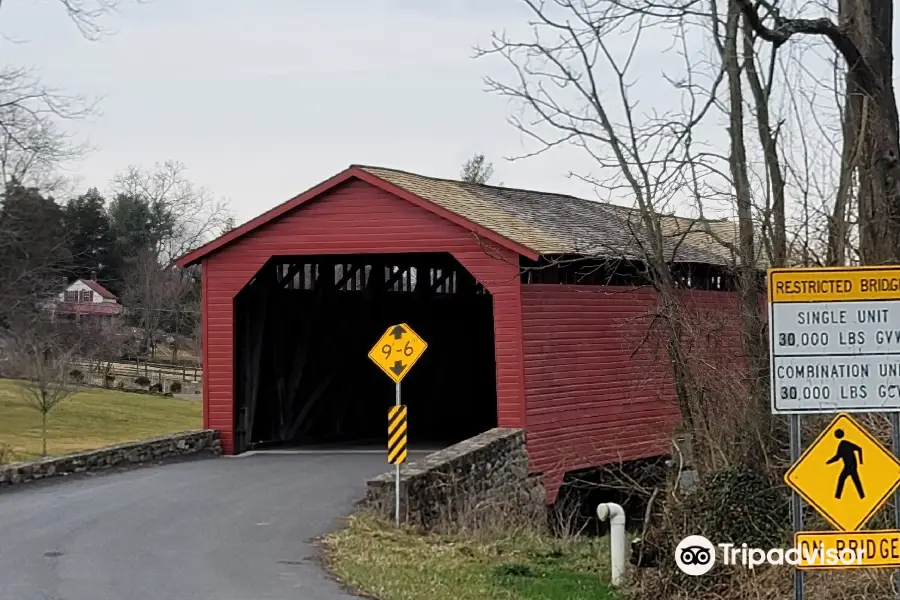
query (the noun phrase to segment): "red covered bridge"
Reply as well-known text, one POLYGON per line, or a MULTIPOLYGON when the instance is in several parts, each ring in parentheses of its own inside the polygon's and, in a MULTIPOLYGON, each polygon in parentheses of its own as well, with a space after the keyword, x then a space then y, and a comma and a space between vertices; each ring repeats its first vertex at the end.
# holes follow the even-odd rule
MULTIPOLYGON (((552 500, 566 472, 599 464, 664 455, 676 420, 669 374, 660 353, 638 348, 646 335, 656 298, 641 276, 641 228, 635 212, 622 207, 560 195, 437 179, 385 168, 354 166, 179 259, 179 266, 202 264, 204 425, 221 431, 226 453, 278 444, 383 442, 386 407, 394 401, 393 384, 366 358, 367 351, 387 325, 407 321, 429 344, 429 349, 404 381, 404 403, 410 406, 410 441, 452 443, 495 426, 525 428, 533 470, 543 473, 552 500)), ((706 233, 688 232, 691 221, 667 217, 676 273, 697 300, 717 306, 731 301, 726 254, 706 233)), ((712 222, 721 235, 734 235, 730 223, 712 222)))

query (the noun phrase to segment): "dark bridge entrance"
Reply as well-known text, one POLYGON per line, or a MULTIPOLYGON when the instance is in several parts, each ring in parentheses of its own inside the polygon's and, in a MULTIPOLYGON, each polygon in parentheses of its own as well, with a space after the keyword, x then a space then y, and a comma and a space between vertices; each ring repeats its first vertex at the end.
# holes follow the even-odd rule
POLYGON ((280 257, 270 260, 235 298, 235 451, 274 446, 332 443, 383 444, 389 406, 394 403, 394 383, 366 356, 388 326, 405 321, 427 342, 429 347, 403 381, 403 400, 409 407, 410 443, 452 444, 497 425, 497 409, 492 296, 450 254, 422 254, 280 257))

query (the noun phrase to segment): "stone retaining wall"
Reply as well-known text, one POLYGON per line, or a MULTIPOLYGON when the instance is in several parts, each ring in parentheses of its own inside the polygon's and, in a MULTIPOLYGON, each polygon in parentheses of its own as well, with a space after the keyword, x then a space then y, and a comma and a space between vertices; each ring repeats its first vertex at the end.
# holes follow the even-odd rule
MULTIPOLYGON (((514 520, 546 523, 546 494, 540 478, 529 475, 529 463, 525 445, 524 430, 495 428, 414 462, 405 464, 401 471, 401 521, 428 530, 460 526, 487 527, 500 520, 507 524, 514 520)), ((366 505, 386 517, 393 518, 395 474, 392 470, 367 481, 366 505)))
POLYGON ((136 465, 191 455, 219 455, 221 451, 219 432, 214 430, 198 430, 105 447, 100 449, 44 459, 32 462, 23 462, 0 466, 0 486, 18 484, 36 480, 79 473, 102 471, 109 468, 130 465, 136 465))

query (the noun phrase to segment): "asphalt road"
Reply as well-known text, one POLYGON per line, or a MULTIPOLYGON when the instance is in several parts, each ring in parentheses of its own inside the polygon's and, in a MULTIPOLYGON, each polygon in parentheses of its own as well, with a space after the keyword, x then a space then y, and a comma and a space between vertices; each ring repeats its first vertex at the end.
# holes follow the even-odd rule
POLYGON ((364 479, 386 470, 384 453, 370 454, 324 454, 268 455, 202 460, 147 468, 75 480, 42 483, 7 489, 0 494, 0 600, 345 600, 352 598, 328 577, 316 561, 312 539, 339 526, 341 517, 351 512, 364 493, 364 479))

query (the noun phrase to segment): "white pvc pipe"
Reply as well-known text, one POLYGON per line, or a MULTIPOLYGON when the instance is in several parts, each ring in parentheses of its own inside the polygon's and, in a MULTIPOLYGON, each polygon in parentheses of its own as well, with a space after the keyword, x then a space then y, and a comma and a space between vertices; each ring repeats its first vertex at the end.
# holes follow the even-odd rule
POLYGON ((602 521, 610 520, 610 539, 611 549, 610 553, 611 571, 611 583, 615 586, 620 586, 624 576, 626 563, 626 550, 627 546, 625 532, 626 516, 624 510, 620 505, 613 503, 604 503, 597 506, 597 516, 602 521))

